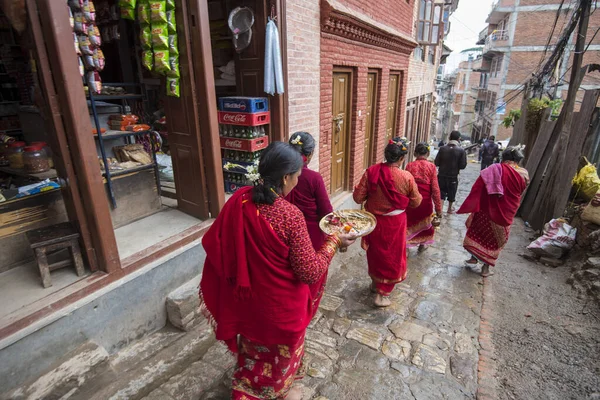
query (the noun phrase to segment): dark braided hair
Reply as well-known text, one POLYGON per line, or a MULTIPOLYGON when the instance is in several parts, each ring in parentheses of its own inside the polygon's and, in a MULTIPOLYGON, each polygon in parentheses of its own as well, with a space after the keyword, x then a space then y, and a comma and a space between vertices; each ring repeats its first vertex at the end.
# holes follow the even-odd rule
POLYGON ((520 148, 518 148, 514 146, 510 146, 502 152, 502 161, 512 161, 518 163, 524 158, 524 155, 520 148))
POLYGON ((257 185, 253 188, 252 199, 255 204, 267 204, 272 205, 282 191, 283 185, 283 179, 286 175, 290 175, 296 173, 301 170, 304 164, 301 156, 292 145, 282 142, 272 142, 266 149, 262 155, 259 162, 258 171, 260 175, 260 179, 257 185))
POLYGON ((424 142, 420 142, 422 143, 418 143, 415 148, 415 155, 418 156, 424 156, 430 153, 430 145, 424 142))
POLYGON ((408 153, 408 143, 401 138, 397 137, 390 140, 384 151, 385 159, 387 163, 393 163, 397 162, 408 153))
POLYGON ((309 157, 315 151, 316 143, 312 135, 308 132, 300 131, 301 132, 296 132, 290 136, 289 142, 302 156, 309 157))

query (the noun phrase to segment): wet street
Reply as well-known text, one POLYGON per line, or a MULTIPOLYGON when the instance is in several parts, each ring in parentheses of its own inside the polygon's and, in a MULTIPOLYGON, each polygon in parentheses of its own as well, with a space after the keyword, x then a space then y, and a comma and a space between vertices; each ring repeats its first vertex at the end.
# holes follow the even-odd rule
MULTIPOLYGON (((367 272, 365 252, 356 245, 344 255, 337 255, 331 270, 326 291, 318 313, 307 331, 305 360, 308 368, 308 376, 300 382, 304 387, 305 399, 334 400, 365 399, 463 399, 474 398, 477 390, 478 340, 482 299, 482 277, 462 266, 467 256, 461 246, 466 216, 445 215, 434 245, 419 255, 414 248, 409 252, 409 276, 392 294, 392 306, 386 309, 373 308, 367 272)), ((479 165, 470 163, 468 169, 461 176, 459 202, 467 195, 472 183, 478 175, 479 165)), ((228 395, 228 375, 217 374, 223 380, 219 387, 204 392, 202 399, 226 399, 228 395)), ((233 364, 222 349, 213 353, 219 355, 220 361, 216 363, 205 355, 206 368, 214 370, 210 365, 233 364)), ((153 398, 161 398, 167 391, 154 392, 153 398)), ((206 388, 206 381, 199 386, 206 388)))

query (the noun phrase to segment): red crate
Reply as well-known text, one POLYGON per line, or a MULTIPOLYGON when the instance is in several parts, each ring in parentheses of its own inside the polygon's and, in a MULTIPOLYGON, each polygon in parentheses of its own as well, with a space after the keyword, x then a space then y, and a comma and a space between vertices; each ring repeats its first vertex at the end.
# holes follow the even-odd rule
POLYGON ((265 136, 254 139, 242 139, 236 138, 220 137, 221 148, 225 149, 236 150, 240 151, 253 152, 261 150, 265 148, 269 145, 269 141, 268 136, 265 136))
POLYGON ((220 124, 236 125, 241 126, 256 126, 265 125, 270 123, 270 112, 254 113, 246 113, 234 112, 218 111, 218 119, 220 124))

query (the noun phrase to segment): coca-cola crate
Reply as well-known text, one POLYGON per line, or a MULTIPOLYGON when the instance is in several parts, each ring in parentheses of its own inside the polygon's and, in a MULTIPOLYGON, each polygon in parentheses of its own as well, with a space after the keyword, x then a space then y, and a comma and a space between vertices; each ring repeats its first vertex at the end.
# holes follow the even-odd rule
POLYGON ((220 124, 225 124, 243 126, 256 126, 265 125, 270 123, 270 111, 259 113, 248 113, 234 112, 218 111, 218 120, 220 124))
MULTIPOLYGON (((224 158, 222 161, 223 167, 225 167, 225 165, 229 163, 242 166, 245 167, 249 167, 255 164, 249 162, 241 161, 237 161, 229 159, 224 158)), ((232 167, 232 168, 225 170, 223 171, 235 173, 240 173, 244 174, 247 173, 247 169, 238 167, 232 167)))
POLYGON ((220 138, 221 148, 226 149, 236 150, 240 151, 253 152, 261 150, 265 148, 269 145, 269 140, 267 136, 254 139, 243 139, 223 137, 220 138))
POLYGON ((252 113, 260 113, 268 111, 268 102, 267 98, 261 97, 221 97, 219 100, 219 111, 233 112, 252 113))

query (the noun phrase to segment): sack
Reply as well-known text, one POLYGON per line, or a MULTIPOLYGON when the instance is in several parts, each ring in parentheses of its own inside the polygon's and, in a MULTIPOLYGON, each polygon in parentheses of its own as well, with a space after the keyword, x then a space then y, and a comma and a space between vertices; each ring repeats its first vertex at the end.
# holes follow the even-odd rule
POLYGON ((594 196, 600 189, 600 179, 598 176, 596 168, 594 165, 588 162, 587 165, 582 168, 573 179, 572 184, 576 187, 578 196, 587 201, 591 201, 594 196))
POLYGON ((581 215, 581 219, 585 221, 593 223, 597 225, 600 225, 600 207, 595 207, 590 204, 588 204, 584 209, 581 215))
POLYGON ((567 224, 565 220, 561 219, 554 219, 544 225, 543 235, 530 244, 527 248, 537 255, 543 257, 560 258, 570 250, 575 244, 577 229, 567 224))

